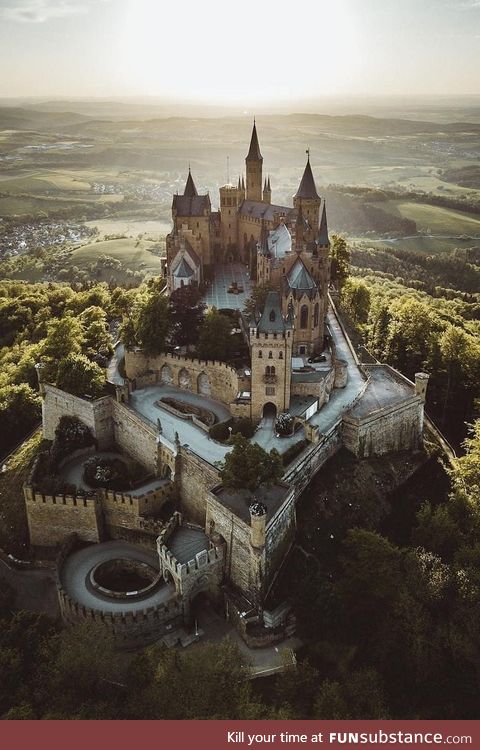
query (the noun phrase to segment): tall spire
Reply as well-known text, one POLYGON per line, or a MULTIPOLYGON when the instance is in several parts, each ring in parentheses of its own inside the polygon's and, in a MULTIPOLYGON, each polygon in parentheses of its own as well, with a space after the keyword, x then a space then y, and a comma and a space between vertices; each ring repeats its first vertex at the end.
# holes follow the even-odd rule
POLYGON ((314 180, 309 158, 310 154, 309 149, 307 149, 307 161, 300 185, 298 190, 294 197, 298 198, 313 199, 319 199, 314 180))
POLYGON ((263 161, 259 146, 255 120, 254 121, 253 128, 251 138, 250 146, 246 161, 263 161))
POLYGON ((320 222, 318 238, 317 239, 318 244, 325 246, 330 244, 329 241, 327 221, 326 212, 325 202, 323 202, 323 208, 320 222))
POLYGON ((188 176, 184 191, 184 196, 190 197, 194 197, 198 195, 198 193, 192 177, 190 167, 189 168, 188 176))

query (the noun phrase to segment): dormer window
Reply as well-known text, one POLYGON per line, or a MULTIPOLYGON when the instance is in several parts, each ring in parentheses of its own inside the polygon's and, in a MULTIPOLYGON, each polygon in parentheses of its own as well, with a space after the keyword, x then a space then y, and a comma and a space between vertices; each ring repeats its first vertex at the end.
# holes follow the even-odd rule
POLYGON ((276 319, 276 314, 274 310, 272 309, 270 312, 269 318, 271 322, 274 322, 276 319))

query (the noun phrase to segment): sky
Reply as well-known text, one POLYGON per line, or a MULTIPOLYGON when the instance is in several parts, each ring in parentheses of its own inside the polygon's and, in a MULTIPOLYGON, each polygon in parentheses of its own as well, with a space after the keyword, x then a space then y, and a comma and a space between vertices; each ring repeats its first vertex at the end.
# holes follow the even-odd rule
POLYGON ((327 96, 421 96, 480 95, 480 0, 261 0, 64 0, 0 0, 0 97, 116 97, 149 96, 205 103, 220 103, 251 106, 256 103, 327 96))

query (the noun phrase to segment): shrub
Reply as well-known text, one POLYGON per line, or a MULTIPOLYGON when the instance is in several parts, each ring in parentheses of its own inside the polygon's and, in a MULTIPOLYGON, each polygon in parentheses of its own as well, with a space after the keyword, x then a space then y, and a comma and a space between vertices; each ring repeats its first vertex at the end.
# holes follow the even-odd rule
POLYGON ((250 418, 246 417, 240 417, 234 421, 232 433, 240 433, 244 437, 248 439, 252 437, 255 432, 255 428, 254 424, 250 418))
POLYGON ((209 434, 211 438, 220 442, 224 442, 228 439, 230 435, 229 426, 231 426, 232 419, 227 421, 214 424, 209 430, 209 434))
POLYGON ((52 462, 55 466, 64 458, 74 451, 83 448, 88 447, 95 444, 95 440, 89 428, 82 422, 76 418, 71 416, 63 416, 60 420, 55 432, 55 437, 51 451, 52 462))
POLYGON ((102 487, 117 490, 124 489, 129 483, 129 471, 127 466, 121 459, 97 456, 93 456, 84 463, 84 479, 89 486, 94 487, 102 487))

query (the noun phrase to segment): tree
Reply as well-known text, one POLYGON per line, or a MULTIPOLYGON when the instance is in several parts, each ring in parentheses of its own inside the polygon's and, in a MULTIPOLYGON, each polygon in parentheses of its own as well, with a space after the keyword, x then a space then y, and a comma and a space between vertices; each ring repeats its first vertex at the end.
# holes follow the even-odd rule
POLYGON ((242 656, 236 644, 228 641, 198 645, 194 648, 180 651, 154 645, 133 661, 128 681, 130 689, 128 711, 130 717, 138 719, 259 719, 266 709, 253 699, 249 668, 244 665, 242 656))
POLYGON ((135 336, 141 346, 147 354, 154 355, 160 354, 165 349, 165 342, 170 330, 169 307, 168 299, 158 288, 154 288, 147 296, 139 310, 135 322, 135 336))
POLYGON ((200 328, 198 347, 197 346, 198 355, 201 359, 210 360, 228 361, 232 350, 232 342, 231 338, 232 324, 231 320, 226 316, 218 312, 215 307, 208 311, 200 328))
POLYGON ((248 321, 252 319, 257 314, 261 313, 263 310, 268 292, 274 290, 274 287, 270 285, 264 286, 254 286, 250 297, 246 301, 244 307, 244 315, 248 321))
POLYGON ((61 360, 58 366, 56 382, 58 387, 74 395, 82 396, 99 397, 102 393, 105 383, 105 372, 95 363, 90 361, 85 355, 77 354, 72 354, 61 360))
POLYGON ((331 266, 331 280, 340 291, 349 275, 351 253, 344 238, 338 235, 332 235, 332 242, 330 250, 331 266))
POLYGON ((389 325, 385 349, 386 360, 410 378, 414 377, 415 373, 426 368, 433 355, 435 346, 440 328, 440 323, 438 319, 431 311, 428 305, 408 296, 390 306, 391 319, 389 325))
POLYGON ((18 385, 8 385, 0 389, 0 420, 2 427, 0 434, 0 450, 3 452, 10 448, 17 442, 24 438, 25 434, 39 422, 41 417, 41 402, 37 393, 25 383, 18 385))
POLYGON ((270 485, 280 480, 283 474, 283 466, 281 458, 277 450, 273 449, 268 453, 256 443, 251 443, 239 433, 232 436, 233 450, 225 456, 224 461, 220 467, 220 477, 225 487, 235 489, 247 489, 253 491, 263 484, 270 485))
POLYGON ((177 346, 187 346, 196 343, 198 339, 199 330, 204 318, 204 314, 206 307, 201 300, 201 296, 197 287, 190 285, 186 285, 176 290, 171 294, 169 307, 172 336, 172 343, 177 346))
POLYGON ((343 285, 341 293, 341 302, 343 307, 351 318, 354 324, 364 324, 367 322, 370 308, 371 297, 369 288, 363 280, 354 278, 348 278, 343 285))
POLYGON ((84 339, 84 330, 80 320, 69 315, 59 319, 54 319, 49 324, 47 330, 47 336, 42 345, 41 350, 41 354, 42 360, 45 366, 44 377, 46 381, 53 382, 56 377, 56 373, 59 361, 67 357, 72 354, 77 354, 81 352, 84 339))

